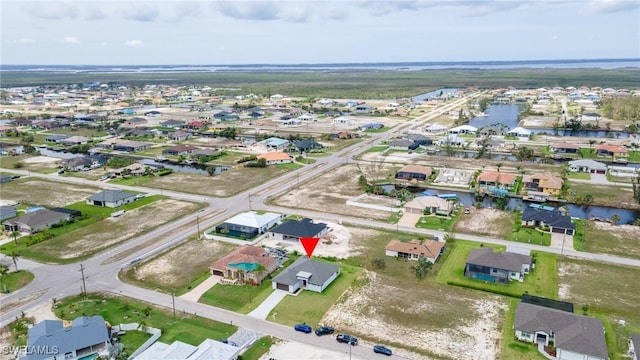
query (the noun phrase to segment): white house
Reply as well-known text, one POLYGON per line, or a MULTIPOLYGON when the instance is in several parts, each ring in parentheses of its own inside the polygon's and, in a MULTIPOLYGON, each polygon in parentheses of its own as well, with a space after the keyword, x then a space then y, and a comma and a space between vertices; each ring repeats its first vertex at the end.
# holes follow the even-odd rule
POLYGON ((158 341, 153 344, 143 352, 135 357, 136 360, 172 360, 176 359, 195 360, 237 360, 242 349, 238 347, 215 340, 210 339, 206 339, 197 346, 190 345, 180 341, 174 341, 171 345, 158 341))
POLYGON ((295 293, 302 289, 305 289, 320 293, 326 289, 338 276, 340 272, 340 268, 336 265, 310 260, 308 257, 304 256, 299 258, 285 270, 272 279, 272 289, 278 289, 285 290, 291 293, 295 293))
POLYGON ((528 138, 532 135, 532 131, 521 127, 516 127, 513 129, 506 133, 509 136, 514 136, 520 138, 528 138))
POLYGON ((521 341, 532 343, 548 345, 552 342, 556 346, 556 360, 609 360, 603 325, 600 319, 589 317, 547 307, 521 302, 517 304, 514 324, 515 336, 521 341))
POLYGON ((445 126, 435 123, 426 127, 425 130, 428 133, 439 133, 445 131, 447 128, 445 126))
POLYGON ((590 159, 581 159, 577 160, 569 161, 569 170, 573 172, 580 172, 602 174, 606 174, 607 169, 607 165, 603 163, 590 159))
POLYGON ((449 129, 449 134, 474 134, 476 133, 478 129, 477 128, 470 125, 463 125, 449 129))

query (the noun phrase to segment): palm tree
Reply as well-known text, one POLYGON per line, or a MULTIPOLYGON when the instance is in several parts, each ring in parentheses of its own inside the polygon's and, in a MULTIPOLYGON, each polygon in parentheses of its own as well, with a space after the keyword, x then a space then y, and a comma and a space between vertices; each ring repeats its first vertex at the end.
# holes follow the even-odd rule
POLYGON ((7 286, 5 282, 5 278, 8 274, 9 273, 9 269, 6 265, 2 264, 0 264, 0 281, 2 285, 2 288, 4 293, 8 293, 8 291, 7 286))
POLYGON ((499 162, 500 163, 496 163, 496 165, 495 165, 497 169, 498 172, 500 172, 500 168, 504 165, 503 164, 499 162))
POLYGON ((21 232, 16 231, 12 231, 11 234, 12 238, 13 236, 14 242, 17 246, 18 245, 17 238, 20 233, 21 232))
POLYGON ((18 271, 17 260, 20 255, 19 253, 14 250, 12 250, 10 254, 11 257, 14 263, 16 273, 18 271))
POLYGON ((611 220, 611 223, 615 225, 620 221, 620 216, 617 214, 613 214, 610 220, 611 220))
POLYGON ((594 147, 593 146, 596 142, 596 140, 595 139, 591 139, 589 140, 590 148, 594 147))
POLYGON ((433 264, 425 258, 424 257, 420 257, 417 262, 416 265, 412 266, 411 269, 414 273, 417 278, 419 279, 423 279, 425 278, 428 271, 432 266, 433 264))

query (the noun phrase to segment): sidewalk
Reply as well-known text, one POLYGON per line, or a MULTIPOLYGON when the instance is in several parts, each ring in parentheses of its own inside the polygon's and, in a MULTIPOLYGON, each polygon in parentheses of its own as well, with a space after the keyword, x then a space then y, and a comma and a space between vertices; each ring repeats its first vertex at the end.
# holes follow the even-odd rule
POLYGON ((189 301, 198 302, 199 298, 208 290, 215 285, 221 281, 221 277, 217 275, 212 275, 204 281, 195 288, 188 292, 180 296, 180 298, 184 299, 189 301))

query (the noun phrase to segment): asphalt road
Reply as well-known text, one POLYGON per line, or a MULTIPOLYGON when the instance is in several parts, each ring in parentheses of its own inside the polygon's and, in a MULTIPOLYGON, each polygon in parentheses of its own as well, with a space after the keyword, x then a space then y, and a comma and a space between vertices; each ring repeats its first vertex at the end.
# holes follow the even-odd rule
MULTIPOLYGON (((320 160, 316 163, 279 177, 250 190, 228 198, 217 198, 149 188, 124 186, 77 178, 35 173, 11 169, 1 169, 9 172, 71 183, 93 185, 105 188, 118 188, 165 195, 178 199, 208 203, 208 208, 163 226, 82 262, 87 292, 101 291, 117 293, 165 307, 171 307, 171 296, 161 293, 125 284, 117 278, 118 271, 135 260, 143 260, 183 241, 197 232, 194 223, 199 222, 202 231, 234 214, 251 209, 260 209, 291 213, 291 209, 264 205, 265 201, 274 196, 285 192, 299 182, 312 178, 350 161, 352 156, 363 150, 395 135, 408 127, 425 122, 464 103, 468 99, 459 99, 415 120, 410 124, 392 129, 385 133, 375 134, 371 139, 351 146, 320 160), (109 261, 118 256, 118 261, 109 261)), ((65 265, 42 264, 24 259, 18 259, 19 267, 28 269, 36 275, 34 281, 25 287, 13 293, 0 295, 0 327, 7 324, 23 311, 27 311, 58 298, 78 294, 82 286, 80 263, 65 265)), ((348 353, 348 346, 337 343, 333 337, 317 337, 296 332, 289 327, 204 305, 176 298, 176 309, 223 322, 227 322, 281 338, 348 353)), ((401 231, 435 235, 443 237, 444 232, 402 227, 393 224, 330 214, 295 210, 299 214, 359 225, 401 231)), ((563 250, 564 255, 594 260, 640 267, 640 261, 600 254, 595 254, 563 250)), ((528 244, 515 243, 497 239, 457 233, 456 237, 480 242, 514 246, 556 253, 556 249, 528 244)), ((354 357, 371 357, 371 349, 360 346, 351 348, 354 357)))

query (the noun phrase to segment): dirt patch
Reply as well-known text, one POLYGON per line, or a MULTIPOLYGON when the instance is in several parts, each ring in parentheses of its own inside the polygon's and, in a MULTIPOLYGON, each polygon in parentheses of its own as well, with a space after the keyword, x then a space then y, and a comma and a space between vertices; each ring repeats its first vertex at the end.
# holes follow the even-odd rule
POLYGON ((461 215, 455 226, 455 231, 475 234, 480 235, 488 235, 502 238, 506 238, 512 230, 513 224, 512 215, 505 211, 494 209, 485 208, 477 209, 473 207, 469 207, 470 213, 461 215))
MULTIPOLYGON (((271 346, 270 350, 265 354, 259 358, 259 360, 280 359, 284 360, 289 359, 301 359, 294 354, 304 354, 304 359, 311 360, 329 360, 340 359, 344 357, 344 353, 328 350, 297 342, 279 341, 271 346)), ((354 356, 353 355, 352 360, 364 360, 364 359, 354 356)))
MULTIPOLYGON (((282 206, 300 208, 315 211, 323 211, 338 214, 382 220, 389 218, 390 212, 346 205, 346 201, 364 192, 358 186, 359 171, 356 165, 350 164, 338 167, 298 186, 287 193, 275 199, 275 203, 282 206)), ((379 168, 360 167, 360 171, 364 172, 368 179, 382 179, 396 173, 391 166, 384 165, 379 168)))
POLYGON ((48 163, 56 163, 61 162, 61 159, 51 157, 43 156, 37 156, 33 157, 24 159, 24 163, 30 164, 34 164, 39 163, 37 164, 48 163))
POLYGON ((169 199, 163 199, 132 210, 119 217, 111 217, 59 236, 55 239, 50 240, 37 244, 34 248, 63 259, 69 259, 84 256, 109 247, 143 233, 153 228, 190 213, 197 209, 198 205, 193 203, 169 199))
MULTIPOLYGON (((375 236, 377 232, 373 230, 347 227, 334 223, 321 220, 317 220, 317 222, 322 222, 328 225, 330 230, 326 236, 322 238, 315 250, 313 255, 320 256, 324 256, 335 257, 340 259, 360 255, 354 243, 356 239, 365 238, 371 236, 375 236)), ((291 241, 278 241, 272 238, 265 238, 259 243, 268 247, 283 247, 290 251, 296 250, 300 253, 304 254, 305 250, 299 242, 291 241)))
MULTIPOLYGON (((467 358, 469 354, 474 354, 474 360, 494 360, 498 353, 497 343, 500 338, 500 311, 508 308, 497 297, 472 295, 448 287, 431 286, 408 288, 399 287, 397 279, 384 277, 365 270, 359 282, 365 285, 350 288, 325 315, 322 322, 336 326, 340 330, 348 330, 373 340, 398 343, 438 357, 457 359, 467 358)), ((410 359, 425 359, 425 354, 418 355, 409 351, 397 349, 397 354, 410 359)))
POLYGON ((140 281, 144 281, 153 284, 160 284, 166 287, 182 288, 189 284, 192 280, 206 272, 210 264, 226 255, 233 250, 236 246, 226 243, 213 240, 191 240, 135 268, 134 278, 140 281), (190 259, 186 263, 184 259, 190 259))
POLYGON ((29 178, 2 184, 2 197, 6 199, 10 199, 21 203, 33 205, 40 205, 50 207, 55 207, 62 206, 82 201, 88 196, 98 192, 100 189, 92 186, 84 185, 78 185, 33 178, 29 178))
POLYGON ((591 223, 596 229, 606 231, 612 236, 619 239, 640 239, 640 226, 630 225, 614 225, 607 222, 603 222, 595 221, 591 223))

